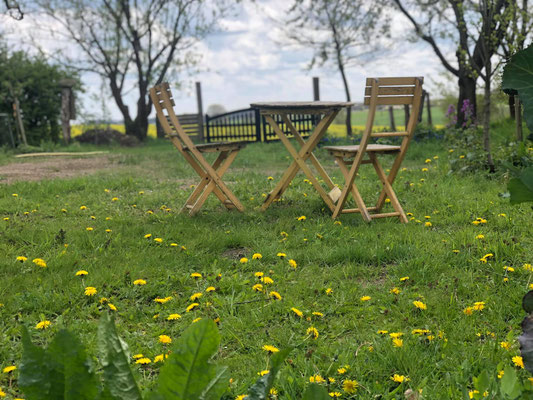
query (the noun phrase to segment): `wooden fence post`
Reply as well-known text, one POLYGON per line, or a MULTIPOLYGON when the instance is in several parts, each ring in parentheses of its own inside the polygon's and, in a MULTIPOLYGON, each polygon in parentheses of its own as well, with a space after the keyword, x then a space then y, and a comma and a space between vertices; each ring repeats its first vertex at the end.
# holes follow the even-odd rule
POLYGON ((75 119, 75 106, 73 93, 71 88, 75 85, 76 81, 72 79, 62 79, 59 83, 61 90, 61 120, 63 139, 66 144, 69 144, 71 137, 71 131, 70 120, 75 119))
POLYGON ((514 106, 515 110, 516 133, 517 139, 518 141, 522 142, 523 140, 522 123, 521 104, 520 100, 518 96, 515 96, 514 106))
POLYGON ((196 82, 196 92, 197 100, 198 118, 199 138, 198 136, 199 141, 204 141, 204 129, 203 116, 204 118, 203 109, 202 97, 201 86, 201 82, 196 82))
POLYGON ((429 92, 426 92, 426 97, 427 113, 427 122, 431 127, 433 126, 432 119, 431 109, 430 96, 429 92))
POLYGON ((318 101, 320 100, 319 81, 319 77, 313 77, 313 99, 314 101, 318 101))
POLYGON ((390 124, 390 128, 392 131, 396 131, 396 129, 394 117, 394 113, 393 106, 389 106, 389 110, 388 108, 389 114, 390 124))

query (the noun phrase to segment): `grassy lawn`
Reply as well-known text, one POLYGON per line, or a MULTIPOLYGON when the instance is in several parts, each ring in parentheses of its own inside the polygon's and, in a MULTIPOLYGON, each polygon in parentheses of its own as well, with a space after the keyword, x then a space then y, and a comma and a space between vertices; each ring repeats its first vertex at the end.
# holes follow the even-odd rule
MULTIPOLYGON (((365 224, 359 215, 344 215, 335 223, 314 189, 298 174, 282 201, 262 213, 259 208, 266 193, 273 188, 290 161, 281 143, 251 144, 240 153, 225 178, 247 209, 244 214, 224 211, 216 198, 210 198, 199 215, 191 218, 178 212, 198 178, 169 143, 152 143, 141 148, 109 150, 111 166, 90 176, 0 185, 0 368, 21 363, 20 324, 30 327, 34 341, 45 344, 63 326, 77 333, 95 355, 98 317, 114 305, 119 331, 134 353, 150 358, 152 363, 144 367, 131 362, 144 388, 149 389, 160 366, 153 358, 169 349, 157 339, 163 334, 175 338, 198 317, 218 319, 222 341, 216 360, 232 370, 231 398, 245 393, 246 389, 268 365, 268 356, 261 346, 296 346, 275 384, 280 399, 298 399, 312 376, 332 378, 327 390, 342 393, 342 398, 373 399, 400 399, 406 389, 421 390, 425 399, 466 399, 474 378, 485 370, 496 385, 499 372, 519 354, 517 338, 522 318, 521 299, 530 286, 533 250, 531 205, 513 206, 498 194, 506 191, 504 182, 481 174, 466 176, 448 174, 450 159, 460 158, 460 148, 451 153, 443 143, 413 143, 395 186, 401 202, 413 216, 411 223, 403 225, 393 218, 365 224), (355 396, 343 392, 343 380, 355 380, 360 384, 355 396), (410 378, 401 384, 390 379, 395 373, 410 378), (40 321, 51 321, 48 329, 35 329, 40 321), (92 297, 84 294, 86 286, 98 291, 92 297), (42 268, 31 261, 42 258, 47 266, 42 268), (308 328, 316 328, 319 336, 314 340, 308 328), (272 299, 271 291, 279 292, 281 300, 272 299), (87 276, 75 276, 80 269, 88 272, 87 276), (262 291, 253 291, 255 284, 262 284, 262 291), (195 302, 189 299, 196 293, 202 294, 195 302), (192 302, 199 305, 187 313, 192 302), (481 217, 486 223, 471 223, 481 217), (164 304, 153 301, 168 298, 164 304)), ((375 175, 369 166, 363 166, 358 180, 362 194, 372 199, 378 192, 375 175)), ((6 374, 0 374, 0 387, 10 400, 19 397, 15 370, 13 380, 6 374)), ((342 184, 340 173, 324 150, 317 151, 335 182, 342 184)), ((0 164, 23 162, 3 155, 0 164)), ((517 371, 527 384, 528 373, 517 371)))

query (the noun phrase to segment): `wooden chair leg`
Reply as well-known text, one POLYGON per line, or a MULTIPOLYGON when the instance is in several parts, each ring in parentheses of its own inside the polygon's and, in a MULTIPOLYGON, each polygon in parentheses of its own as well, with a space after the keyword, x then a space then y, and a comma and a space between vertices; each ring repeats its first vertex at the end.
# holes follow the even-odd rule
MULTIPOLYGON (((367 208, 355 184, 356 183, 352 183, 350 190, 353 197, 357 206, 358 207, 363 218, 366 222, 370 222, 372 218, 371 217, 367 208)), ((349 170, 342 157, 336 157, 335 158, 345 179, 345 184, 348 184, 349 170)))
POLYGON ((370 152, 369 154, 370 159, 383 186, 382 192, 385 192, 389 196, 392 205, 396 212, 399 213, 399 218, 402 223, 407 223, 408 221, 407 217, 389 181, 388 177, 383 169, 379 163, 376 155, 370 152))
MULTIPOLYGON (((184 212, 190 209, 194 205, 198 198, 204 190, 211 180, 208 175, 204 172, 201 176, 201 180, 191 194, 182 208, 180 212, 184 212)), ((229 152, 225 151, 221 152, 215 161, 212 166, 214 170, 218 170, 221 163, 227 158, 229 152)), ((215 193, 224 205, 227 199, 227 198, 221 191, 216 191, 215 193)))
MULTIPOLYGON (((204 203, 211 192, 215 189, 217 184, 212 176, 208 172, 209 176, 209 182, 204 190, 195 203, 191 209, 189 214, 192 215, 196 214, 200 209, 204 203)), ((218 171, 215 172, 220 180, 224 174, 231 164, 237 155, 238 151, 230 151, 227 157, 220 167, 218 171)), ((241 203, 237 200, 236 204, 232 199, 231 199, 221 201, 225 206, 227 201, 231 202, 240 212, 244 211, 244 208, 241 203)))

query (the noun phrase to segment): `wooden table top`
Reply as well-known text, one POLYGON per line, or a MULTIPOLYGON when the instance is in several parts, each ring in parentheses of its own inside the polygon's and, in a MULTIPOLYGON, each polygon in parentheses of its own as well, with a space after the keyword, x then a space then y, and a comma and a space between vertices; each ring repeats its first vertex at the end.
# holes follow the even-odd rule
POLYGON ((342 102, 320 101, 305 102, 302 101, 298 102, 262 102, 252 103, 251 107, 260 109, 261 110, 278 111, 282 112, 287 111, 298 111, 302 112, 311 111, 317 112, 318 111, 325 111, 333 109, 338 109, 354 105, 352 102, 342 102))

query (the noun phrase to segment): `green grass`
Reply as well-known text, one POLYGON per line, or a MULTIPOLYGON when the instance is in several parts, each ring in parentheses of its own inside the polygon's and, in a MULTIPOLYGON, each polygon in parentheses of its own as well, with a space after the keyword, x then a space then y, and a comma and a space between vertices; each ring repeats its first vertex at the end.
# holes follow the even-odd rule
MULTIPOLYGON (((135 149, 110 149, 114 168, 76 179, 16 183, 0 186, 0 368, 21 363, 20 324, 30 327, 35 342, 46 343, 61 326, 80 334, 92 354, 96 354, 95 334, 99 315, 109 307, 98 300, 105 296, 116 308, 118 329, 134 354, 141 353, 152 359, 168 349, 157 341, 161 333, 176 338, 196 317, 220 318, 221 345, 216 361, 230 366, 233 380, 229 390, 232 397, 242 394, 268 364, 268 356, 261 348, 265 343, 280 348, 296 346, 275 385, 281 399, 299 399, 310 376, 317 374, 336 379, 327 389, 341 392, 343 379, 355 379, 361 384, 356 396, 343 394, 343 398, 374 399, 397 399, 408 388, 421 389, 425 399, 465 399, 473 378, 486 369, 491 379, 519 353, 518 338, 523 313, 520 302, 531 281, 531 273, 522 266, 533 261, 532 214, 530 205, 514 206, 498 195, 506 190, 504 182, 478 174, 466 176, 448 175, 449 159, 461 156, 460 148, 451 153, 443 143, 413 143, 395 186, 406 211, 414 214, 412 222, 403 225, 393 218, 365 224, 359 215, 343 215, 336 225, 315 190, 298 174, 281 202, 261 213, 263 195, 272 189, 290 161, 281 143, 251 144, 242 151, 224 178, 247 208, 245 214, 224 211, 216 198, 210 198, 199 215, 192 218, 178 212, 198 178, 169 143, 153 143, 135 149), (253 292, 257 271, 273 279, 267 290, 280 292, 282 300, 272 301, 267 294, 253 292), (391 338, 376 331, 403 332, 403 348, 394 347, 391 338), (191 294, 203 292, 198 310, 186 313, 191 294), (486 307, 468 317, 462 310, 482 300, 486 307), (391 378, 394 373, 408 376, 410 380, 398 388, 391 378), (95 286, 98 292, 93 298, 83 295, 85 286, 95 286), (320 336, 314 341, 305 333, 309 327, 316 327, 320 336), (429 329, 432 337, 412 335, 412 329, 429 329), (52 321, 47 330, 33 329, 40 320, 52 321), (32 264, 34 257, 46 260, 47 269, 32 264), (412 303, 418 299, 427 305, 427 310, 417 310, 412 303), (172 296, 167 304, 156 304, 154 298, 172 296), (183 317, 175 322, 165 320, 173 312, 183 317), (487 219, 487 224, 471 224, 478 216, 487 219), (495 255, 484 264, 480 260, 487 252, 495 255), (346 364, 350 367, 343 376, 336 371, 346 364), (292 306, 305 314, 301 319, 291 311, 292 306), (140 277, 148 282, 143 286, 132 285, 140 277), (201 272, 203 279, 193 280, 191 272, 201 272), (86 277, 74 276, 77 270, 89 271, 86 277), (499 346, 502 341, 511 343, 509 351, 499 346), (297 269, 289 266, 288 259, 297 261, 297 269), (18 255, 29 259, 22 263, 15 260, 18 255), (208 286, 215 286, 216 292, 205 293, 208 286), (263 254, 261 259, 251 260, 254 253, 263 254), (395 286, 401 291, 398 295, 389 292, 395 286), (514 267, 514 272, 505 272, 504 266, 514 267), (425 227, 426 215, 433 225, 425 227), (285 259, 276 256, 280 252, 287 253, 285 259), (318 318, 312 312, 324 313, 318 318)), ((371 167, 363 165, 358 182, 361 192, 371 200, 379 191, 371 167)), ((156 363, 143 368, 131 362, 144 388, 149 388, 160 366, 156 363)), ((10 400, 19 395, 14 371, 14 380, 1 373, 0 386, 10 400)), ((316 153, 337 183, 342 184, 341 175, 325 151, 316 153)), ((0 163, 22 162, 4 155, 0 163)), ((527 385, 527 373, 519 372, 527 385)))

